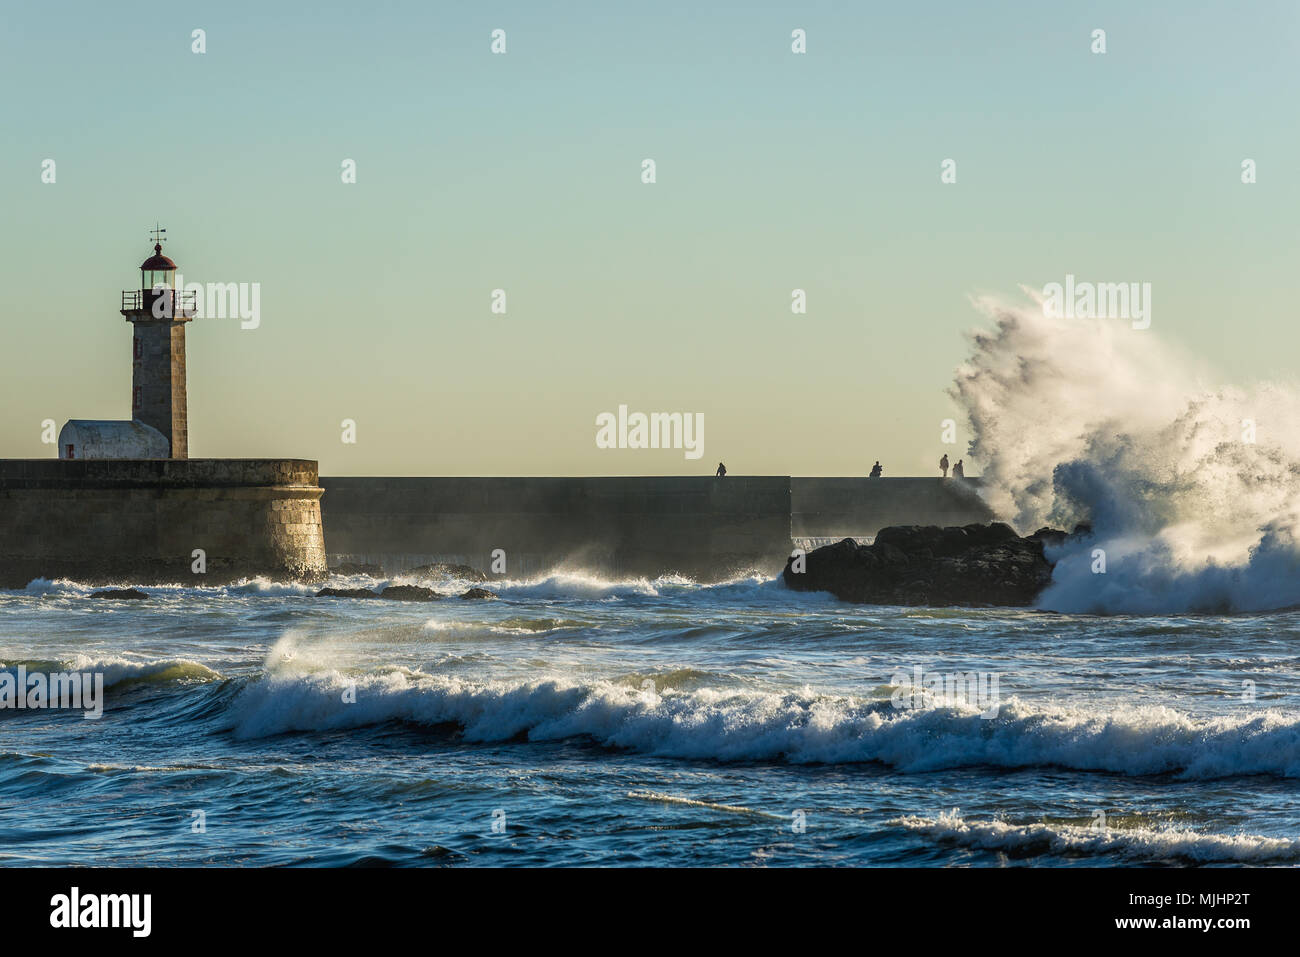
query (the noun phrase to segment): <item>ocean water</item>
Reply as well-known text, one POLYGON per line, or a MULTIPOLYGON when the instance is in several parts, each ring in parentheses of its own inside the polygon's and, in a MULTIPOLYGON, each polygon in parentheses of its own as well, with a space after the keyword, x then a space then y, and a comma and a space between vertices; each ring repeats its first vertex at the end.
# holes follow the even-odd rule
MULTIPOLYGON (((253 582, 222 588, 147 588, 149 602, 91 600, 84 584, 43 581, 0 594, 0 659, 7 669, 101 671, 108 686, 102 719, 54 710, 0 711, 0 862, 9 865, 470 865, 915 866, 1293 865, 1300 861, 1300 614, 1095 616, 1034 610, 915 609, 853 606, 756 577, 708 587, 677 579, 612 581, 576 574, 492 583, 501 600, 409 603, 314 598, 315 586, 253 582), (908 709, 896 677, 925 673, 997 675, 997 704, 929 696, 908 709)), ((353 576, 329 584, 377 587, 385 582, 353 576)), ((448 582, 440 590, 456 594, 472 582, 448 582)))

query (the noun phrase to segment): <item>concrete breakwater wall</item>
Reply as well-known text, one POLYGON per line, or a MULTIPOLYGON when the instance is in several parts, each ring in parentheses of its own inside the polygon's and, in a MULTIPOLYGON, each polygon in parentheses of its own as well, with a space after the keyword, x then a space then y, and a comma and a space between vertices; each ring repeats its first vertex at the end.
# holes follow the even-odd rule
POLYGON ((148 582, 214 583, 255 576, 311 580, 323 576, 328 563, 378 564, 391 574, 432 562, 463 563, 491 573, 498 548, 509 576, 533 575, 568 566, 618 576, 655 576, 675 572, 706 582, 752 570, 773 576, 781 570, 795 540, 870 537, 884 526, 906 524, 960 525, 994 519, 976 492, 977 481, 928 478, 792 478, 784 476, 541 478, 318 478, 316 462, 301 460, 0 460, 0 587, 18 588, 37 578, 64 577, 87 582, 148 582), (192 572, 195 549, 203 550, 206 574, 192 572))
POLYGON ((456 562, 491 573, 494 550, 503 551, 506 576, 529 576, 557 568, 589 569, 616 576, 654 576, 676 572, 703 581, 718 580, 752 569, 776 575, 789 553, 790 481, 788 477, 397 478, 323 477, 323 510, 331 566, 346 562, 380 565, 390 574, 431 562, 456 562))
POLYGON ((795 477, 791 481, 791 533, 794 538, 834 538, 874 536, 881 528, 900 525, 927 525, 950 526, 995 521, 995 516, 979 495, 979 480, 975 478, 959 479, 935 477, 849 478, 795 477))
POLYGON ((275 459, 41 460, 0 460, 0 587, 18 588, 37 578, 66 578, 93 583, 110 582, 213 584, 251 576, 304 579, 320 578, 326 570, 317 462, 275 459), (202 550, 206 573, 194 573, 195 549, 202 550))
POLYGON ((527 576, 566 566, 622 576, 680 573, 701 581, 719 580, 749 570, 776 575, 784 565, 795 538, 872 536, 886 525, 913 524, 959 525, 993 520, 977 493, 975 480, 915 478, 803 478, 732 476, 725 477, 461 478, 324 477, 322 506, 330 564, 377 564, 390 574, 433 562, 461 563, 490 573, 494 549, 503 550, 507 576, 527 576))

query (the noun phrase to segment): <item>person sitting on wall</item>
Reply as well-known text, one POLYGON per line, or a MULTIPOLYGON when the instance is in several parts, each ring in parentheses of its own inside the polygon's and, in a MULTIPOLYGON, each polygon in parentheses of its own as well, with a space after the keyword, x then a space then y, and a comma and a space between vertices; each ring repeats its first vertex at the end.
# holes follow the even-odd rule
POLYGON ((882 477, 883 471, 880 463, 877 459, 869 474, 869 477, 877 478, 882 477))
POLYGON ((946 478, 948 474, 949 464, 948 457, 945 452, 939 463, 942 472, 942 476, 946 478))
POLYGON ((727 470, 724 463, 720 462, 717 469, 716 473, 717 477, 723 477, 727 474, 727 470))
POLYGON ((953 467, 952 472, 954 478, 964 478, 964 471, 963 460, 959 459, 957 463, 953 467))

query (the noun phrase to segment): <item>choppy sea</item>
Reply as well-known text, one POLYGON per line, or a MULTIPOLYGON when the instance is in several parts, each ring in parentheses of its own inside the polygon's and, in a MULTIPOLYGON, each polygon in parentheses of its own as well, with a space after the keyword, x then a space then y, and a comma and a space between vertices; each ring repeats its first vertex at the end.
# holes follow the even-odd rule
MULTIPOLYGON (((148 602, 91 600, 89 585, 43 580, 0 595, 0 661, 8 672, 100 672, 106 685, 102 718, 87 720, 79 710, 0 709, 0 863, 11 865, 672 865, 709 866, 1296 865, 1300 856, 1300 612, 1234 616, 1085 616, 1033 611, 857 607, 757 578, 706 587, 682 579, 611 581, 578 574, 491 583, 500 600, 417 603, 314 598, 317 586, 252 582, 221 588, 146 587, 148 602)), ((382 587, 386 582, 357 576, 331 580, 336 587, 382 587)), ((451 596, 476 583, 438 583, 451 596)))

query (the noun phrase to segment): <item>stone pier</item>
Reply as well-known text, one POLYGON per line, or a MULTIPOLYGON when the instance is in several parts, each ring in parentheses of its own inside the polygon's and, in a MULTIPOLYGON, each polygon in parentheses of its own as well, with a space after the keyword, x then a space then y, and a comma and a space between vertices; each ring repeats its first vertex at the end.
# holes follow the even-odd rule
POLYGON ((247 577, 312 580, 324 576, 326 567, 317 462, 308 460, 263 459, 0 460, 0 586, 19 589, 35 578, 65 578, 86 582, 216 584, 247 577), (206 573, 194 573, 195 550, 203 550, 206 573))

